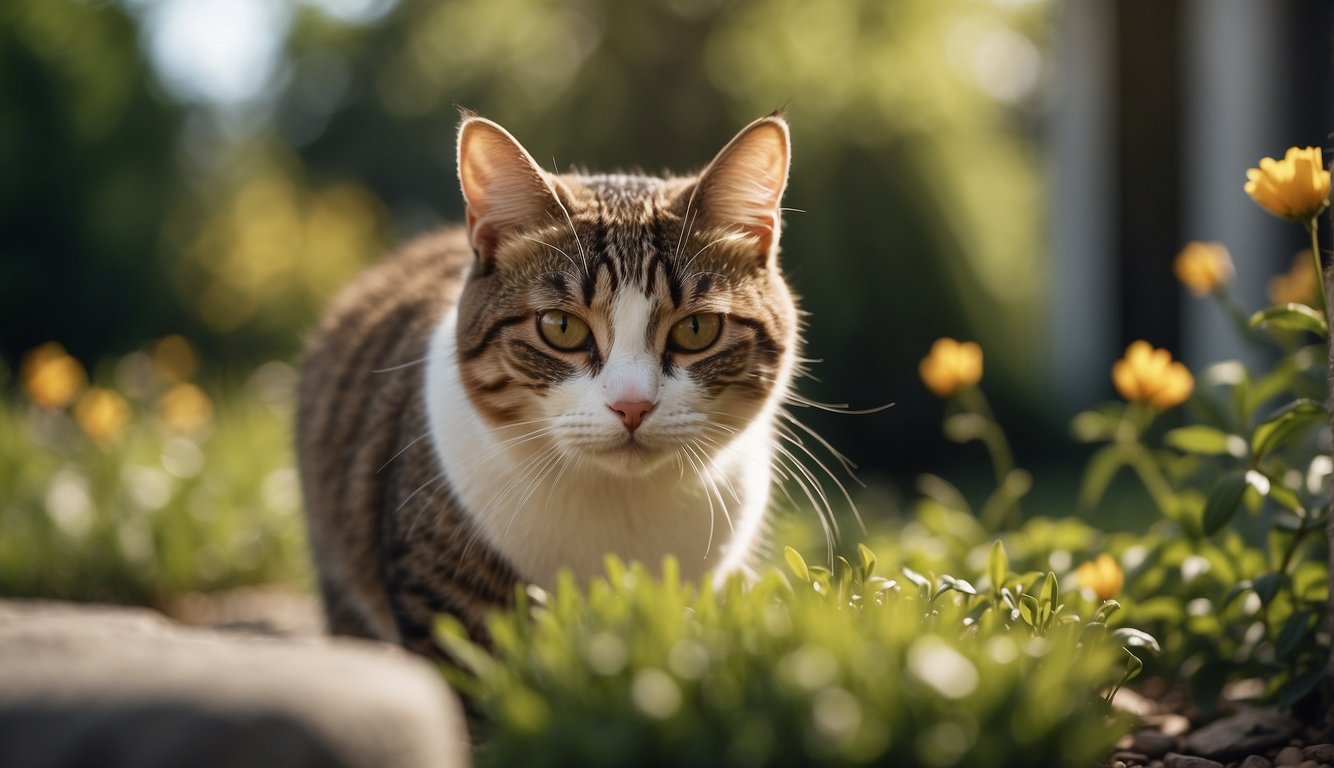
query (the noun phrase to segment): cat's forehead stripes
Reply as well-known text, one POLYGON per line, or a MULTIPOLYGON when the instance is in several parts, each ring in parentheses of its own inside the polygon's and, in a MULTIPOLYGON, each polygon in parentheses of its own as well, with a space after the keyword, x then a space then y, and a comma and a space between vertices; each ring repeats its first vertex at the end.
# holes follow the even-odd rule
POLYGON ((618 175, 563 178, 563 188, 573 203, 571 224, 580 242, 589 243, 586 254, 592 274, 584 278, 584 301, 589 306, 600 283, 598 274, 606 272, 610 290, 615 291, 624 282, 639 286, 646 296, 652 296, 661 276, 665 276, 667 287, 675 306, 680 304, 681 288, 675 277, 674 262, 678 245, 684 242, 683 219, 675 212, 686 184, 680 181, 618 175))

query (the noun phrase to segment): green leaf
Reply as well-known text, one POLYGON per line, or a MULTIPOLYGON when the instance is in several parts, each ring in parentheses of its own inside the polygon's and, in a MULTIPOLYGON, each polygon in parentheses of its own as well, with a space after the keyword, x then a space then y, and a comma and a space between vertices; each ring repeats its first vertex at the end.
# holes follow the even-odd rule
POLYGON ((1164 435, 1165 444, 1184 452, 1202 455, 1237 455, 1235 448, 1241 448, 1244 456, 1245 442, 1237 436, 1229 434, 1219 429, 1203 425, 1193 425, 1173 429, 1164 435))
POLYGON ((1302 378, 1299 366, 1293 357, 1289 356, 1280 361, 1270 372, 1260 377, 1249 390, 1243 407, 1242 416, 1248 420, 1254 416, 1257 409, 1286 391, 1294 389, 1302 378))
POLYGON ((1200 709, 1202 715, 1206 717, 1210 716, 1215 712, 1220 701, 1223 689, 1227 683, 1231 667, 1229 663, 1221 661, 1213 661, 1203 665, 1195 674, 1191 675, 1189 682, 1191 699, 1200 709))
POLYGON ((1320 403, 1310 399, 1299 399, 1282 407, 1256 428, 1251 440, 1251 452, 1257 461, 1282 444, 1301 434, 1302 430, 1314 424, 1325 422, 1328 418, 1328 410, 1320 403))
POLYGON ((931 581, 924 576, 906 566, 902 566, 901 570, 904 576, 912 583, 921 589, 929 591, 931 588, 931 581))
POLYGON ((1156 654, 1161 653, 1161 646, 1153 636, 1141 630, 1128 627, 1113 629, 1112 636, 1127 648, 1144 648, 1156 654))
POLYGON ((993 592, 998 592, 1003 586, 1008 573, 1008 558, 1002 543, 998 538, 993 544, 989 555, 988 566, 988 575, 990 579, 993 592))
POLYGON ((1211 489, 1203 513, 1203 531, 1205 535, 1211 535, 1226 526, 1238 509, 1243 495, 1247 487, 1246 472, 1238 470, 1225 475, 1216 482, 1211 489))
POLYGON ((436 617, 434 624, 434 640, 458 665, 475 676, 483 678, 493 674, 498 664, 486 649, 472 642, 465 627, 457 618, 448 614, 441 614, 436 617))
POLYGON ((943 426, 944 433, 949 440, 958 443, 965 443, 983 438, 989 428, 990 422, 985 418, 975 413, 959 413, 946 419, 943 426))
POLYGON ((1105 601, 1097 610, 1093 618, 1092 623, 1104 623, 1122 607, 1118 601, 1109 599, 1105 601))
POLYGON ((1305 511, 1299 496, 1296 492, 1276 481, 1271 480, 1269 491, 1266 496, 1289 511, 1302 515, 1305 511))
POLYGON ((786 546, 784 552, 784 558, 789 569, 801 580, 809 583, 811 579, 808 567, 800 553, 791 546, 786 546))
POLYGON ((1123 648, 1124 653, 1128 656, 1126 669, 1121 682, 1122 685, 1136 678, 1141 672, 1143 668, 1143 663, 1141 659, 1133 653, 1128 650, 1123 648))
POLYGON ((916 478, 916 488, 923 496, 936 502, 945 508, 965 512, 970 512, 970 507, 964 495, 952 483, 936 475, 925 473, 916 478))
POLYGON ((1316 667, 1290 679, 1279 688, 1274 694, 1273 703, 1280 708, 1284 708, 1292 706, 1314 690, 1317 685, 1325 678, 1324 669, 1320 667, 1316 667))
POLYGON ((1313 615, 1310 611, 1301 610, 1293 613, 1284 624, 1275 642, 1275 653, 1279 661, 1287 658, 1310 632, 1312 628, 1311 619, 1313 615))
POLYGON ((861 568, 862 580, 866 581, 873 575, 875 567, 877 563, 877 559, 873 551, 864 544, 858 543, 858 551, 861 568))
POLYGON ((1071 430, 1074 437, 1077 441, 1086 443, 1110 439, 1114 433, 1116 421, 1106 414, 1098 411, 1085 411, 1076 415, 1071 423, 1071 430))
POLYGON ((864 589, 871 592, 876 593, 883 592, 892 589, 897 589, 898 585, 896 580, 886 578, 877 576, 873 576, 864 583, 864 589))
POLYGON ((992 606, 992 599, 986 598, 977 603, 965 616, 962 622, 963 626, 970 627, 976 624, 980 619, 992 606))
POLYGON ((1268 605, 1276 596, 1279 590, 1287 581, 1286 573, 1271 572, 1260 575, 1251 581, 1251 587, 1260 598, 1263 605, 1268 605))
POLYGON ((1125 684, 1139 675, 1143 668, 1143 663, 1136 655, 1125 648, 1121 649, 1128 657, 1125 670, 1119 681, 1110 689, 1106 697, 1106 701, 1110 704, 1116 694, 1125 684))
POLYGON ((1037 599, 1031 595, 1027 594, 1020 595, 1019 608, 1022 617, 1027 624, 1036 628, 1038 624, 1039 610, 1039 605, 1037 599))
POLYGON ((835 577, 837 582, 838 594, 840 600, 846 599, 851 593, 851 586, 853 578, 853 569, 849 561, 841 555, 836 558, 835 571, 835 577))
POLYGON ((1328 335, 1328 324, 1321 314, 1312 308, 1303 304, 1289 303, 1270 307, 1253 314, 1250 319, 1250 324, 1255 327, 1274 328, 1286 330, 1303 330, 1322 335, 1328 335))
POLYGON ((978 593, 975 587, 968 581, 964 579, 950 577, 949 584, 955 591, 975 597, 978 593))
POLYGON ((1090 458, 1086 466, 1078 495, 1077 508, 1085 511, 1090 510, 1100 502, 1110 483, 1117 473, 1127 463, 1124 453, 1118 445, 1108 445, 1095 452, 1090 458))

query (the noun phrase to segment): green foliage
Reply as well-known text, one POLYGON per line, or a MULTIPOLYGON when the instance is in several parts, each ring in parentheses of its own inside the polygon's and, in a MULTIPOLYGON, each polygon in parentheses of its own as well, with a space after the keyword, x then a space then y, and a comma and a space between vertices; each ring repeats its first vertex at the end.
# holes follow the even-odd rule
POLYGON ((1117 538, 1122 560, 1127 561, 1127 617, 1162 637, 1166 651, 1160 672, 1182 670, 1191 678, 1197 706, 1210 713, 1226 681, 1248 676, 1267 680, 1266 699, 1288 705, 1310 692, 1327 659, 1328 646, 1312 628, 1325 617, 1329 581, 1322 535, 1328 516, 1328 443, 1321 426, 1329 418, 1324 406, 1307 396, 1321 388, 1314 350, 1297 346, 1268 374, 1254 376, 1236 361, 1217 365, 1204 375, 1193 400, 1200 422, 1168 431, 1161 439, 1167 450, 1151 447, 1154 414, 1132 406, 1112 407, 1077 417, 1076 434, 1107 444, 1093 455, 1080 497, 1086 505, 1096 504, 1116 469, 1131 467, 1157 504, 1164 518, 1143 535, 1117 538), (1275 409, 1272 401, 1285 395, 1298 397, 1275 409))
POLYGON ((521 595, 517 609, 491 618, 494 656, 469 642, 457 621, 441 619, 439 640, 463 668, 450 671, 455 682, 475 698, 485 718, 478 766, 730 766, 825 765, 968 766, 1091 765, 1104 755, 1127 724, 1112 718, 1097 694, 1129 674, 1119 642, 1106 631, 1102 613, 1086 624, 1069 613, 1053 576, 1010 574, 994 559, 989 570, 1001 574, 1000 601, 961 578, 924 576, 905 568, 902 582, 876 575, 877 554, 860 546, 857 566, 840 557, 833 569, 811 566, 792 548, 785 552, 795 583, 771 570, 748 586, 739 576, 718 584, 682 584, 671 560, 657 577, 641 566, 608 561, 608 575, 581 589, 566 575, 551 594, 521 595))
MULTIPOLYGON (((184 592, 272 582, 306 583, 306 549, 297 478, 290 466, 289 367, 273 364, 261 368, 244 382, 216 388, 209 422, 186 432, 172 427, 159 412, 162 392, 157 386, 127 398, 131 420, 103 445, 88 437, 70 411, 43 409, 15 397, 0 396, 0 531, 0 595, 155 604, 184 592)), ((122 362, 121 372, 143 360, 141 355, 122 362)))

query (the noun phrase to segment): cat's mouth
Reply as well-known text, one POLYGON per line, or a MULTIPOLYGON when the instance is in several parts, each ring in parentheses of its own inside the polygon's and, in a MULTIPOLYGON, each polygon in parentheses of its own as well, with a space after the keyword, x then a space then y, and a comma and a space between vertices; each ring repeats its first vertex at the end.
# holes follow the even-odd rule
POLYGON ((595 452, 603 464, 617 473, 639 473, 657 466, 670 452, 660 447, 653 447, 630 435, 621 443, 595 452))
POLYGON ((631 433, 622 444, 609 450, 608 453, 617 456, 631 458, 646 458, 658 452, 650 448, 639 441, 631 433))

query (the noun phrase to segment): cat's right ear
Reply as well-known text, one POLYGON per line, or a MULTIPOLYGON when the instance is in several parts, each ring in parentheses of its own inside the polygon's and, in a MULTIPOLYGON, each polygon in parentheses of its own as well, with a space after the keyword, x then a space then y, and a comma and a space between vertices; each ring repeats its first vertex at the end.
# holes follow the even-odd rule
POLYGON ((499 245, 506 235, 524 227, 546 222, 560 210, 560 204, 553 187, 532 157, 513 136, 498 124, 477 116, 468 116, 461 123, 458 136, 458 172, 466 207, 467 226, 474 251, 484 266, 490 264, 499 245))

